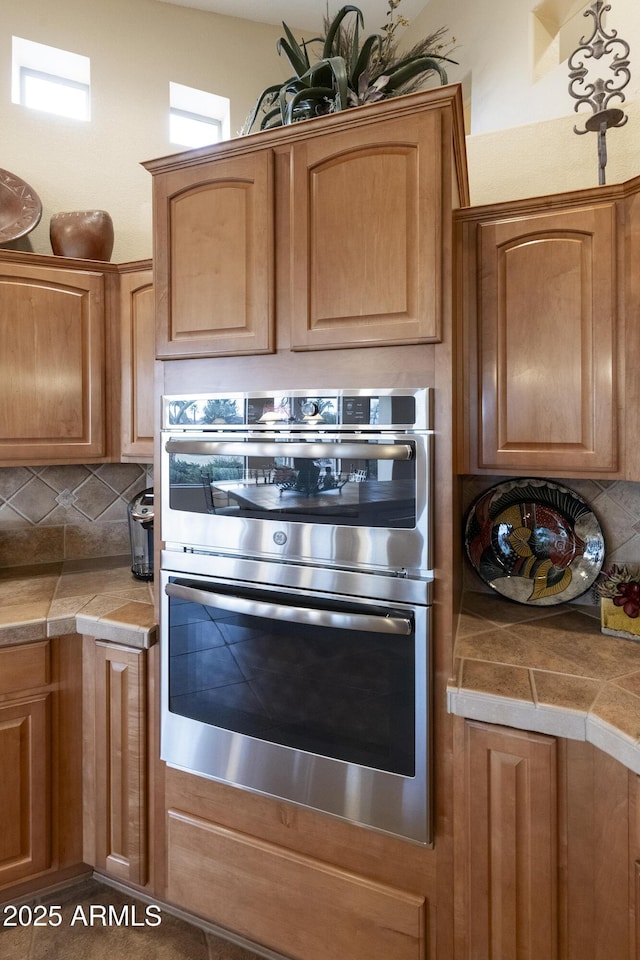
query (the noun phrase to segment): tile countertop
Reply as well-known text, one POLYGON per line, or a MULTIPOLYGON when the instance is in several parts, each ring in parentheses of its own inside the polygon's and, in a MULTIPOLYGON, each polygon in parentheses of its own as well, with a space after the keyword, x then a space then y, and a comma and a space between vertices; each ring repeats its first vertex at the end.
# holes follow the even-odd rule
POLYGON ((464 598, 456 635, 454 673, 447 690, 449 712, 463 717, 590 742, 636 773, 640 773, 640 643, 600 633, 599 607, 570 604, 542 607, 524 606, 487 593, 468 593, 464 598))
POLYGON ((75 632, 139 648, 147 648, 156 642, 157 630, 150 584, 135 579, 131 574, 129 557, 113 557, 82 561, 70 561, 0 569, 0 646, 59 636, 75 632))

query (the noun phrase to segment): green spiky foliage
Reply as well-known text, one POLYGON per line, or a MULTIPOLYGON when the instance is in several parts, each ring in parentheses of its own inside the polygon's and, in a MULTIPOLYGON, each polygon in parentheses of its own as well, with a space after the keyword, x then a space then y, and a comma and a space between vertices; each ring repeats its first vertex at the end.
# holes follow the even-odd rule
POLYGON ((455 41, 445 41, 446 28, 442 28, 417 43, 408 51, 400 53, 395 35, 398 26, 405 26, 407 21, 395 14, 401 0, 388 0, 387 21, 380 32, 361 39, 364 23, 363 14, 357 6, 343 6, 334 17, 324 19, 324 35, 299 44, 287 25, 283 23, 285 35, 278 41, 277 50, 280 55, 285 55, 295 73, 285 83, 270 86, 262 92, 242 132, 248 133, 288 124, 414 91, 435 77, 442 84, 448 83, 444 63, 456 63, 444 54, 455 41), (310 60, 309 48, 319 44, 321 53, 315 63, 310 60))

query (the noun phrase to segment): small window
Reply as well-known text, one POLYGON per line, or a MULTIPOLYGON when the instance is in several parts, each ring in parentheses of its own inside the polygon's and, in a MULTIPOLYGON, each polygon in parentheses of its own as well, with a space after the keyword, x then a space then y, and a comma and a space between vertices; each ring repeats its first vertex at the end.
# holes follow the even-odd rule
POLYGON ((13 36, 12 91, 12 101, 26 107, 80 120, 90 121, 90 58, 13 36))
POLYGON ((175 144, 197 147, 219 142, 222 138, 222 126, 220 121, 201 115, 187 111, 170 108, 170 141, 175 144))
POLYGON ((171 143, 193 148, 216 143, 229 137, 229 126, 230 104, 229 99, 177 83, 170 83, 170 126, 169 135, 171 143))
POLYGON ((20 71, 20 100, 21 104, 28 107, 77 119, 89 119, 89 86, 61 78, 54 75, 22 67, 20 71))

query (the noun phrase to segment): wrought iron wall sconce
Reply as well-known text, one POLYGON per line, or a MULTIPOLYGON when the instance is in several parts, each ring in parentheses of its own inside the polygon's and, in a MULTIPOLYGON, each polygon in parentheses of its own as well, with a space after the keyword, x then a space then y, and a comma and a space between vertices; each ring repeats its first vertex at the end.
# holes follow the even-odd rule
MULTIPOLYGON (((630 44, 617 36, 617 31, 606 32, 602 23, 602 16, 612 8, 602 0, 595 0, 584 14, 593 18, 594 24, 591 36, 581 38, 580 44, 569 58, 569 94, 577 100, 575 111, 583 104, 590 105, 594 114, 585 121, 585 130, 574 126, 574 132, 580 135, 589 132, 598 132, 599 185, 605 184, 605 169, 607 161, 606 132, 611 127, 622 127, 629 119, 620 107, 610 107, 609 104, 613 97, 624 103, 625 97, 622 91, 630 81, 629 60, 630 44), (605 56, 610 58, 608 65, 613 77, 588 80, 589 69, 584 62, 588 60, 600 61, 605 56)), ((602 65, 607 66, 606 59, 602 65)))

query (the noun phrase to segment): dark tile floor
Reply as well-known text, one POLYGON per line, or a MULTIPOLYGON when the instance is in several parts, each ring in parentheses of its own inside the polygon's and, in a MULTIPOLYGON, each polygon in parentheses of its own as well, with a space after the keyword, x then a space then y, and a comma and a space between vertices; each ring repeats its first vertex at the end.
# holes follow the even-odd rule
POLYGON ((154 906, 150 907, 117 890, 92 879, 88 879, 17 907, 18 913, 9 905, 0 906, 0 957, 4 960, 136 960, 259 960, 258 955, 205 931, 154 906), (43 922, 47 916, 52 921, 41 926, 33 923, 36 918, 43 922), (6 925, 13 920, 17 926, 6 925), (54 926, 60 916, 62 921, 54 926))

